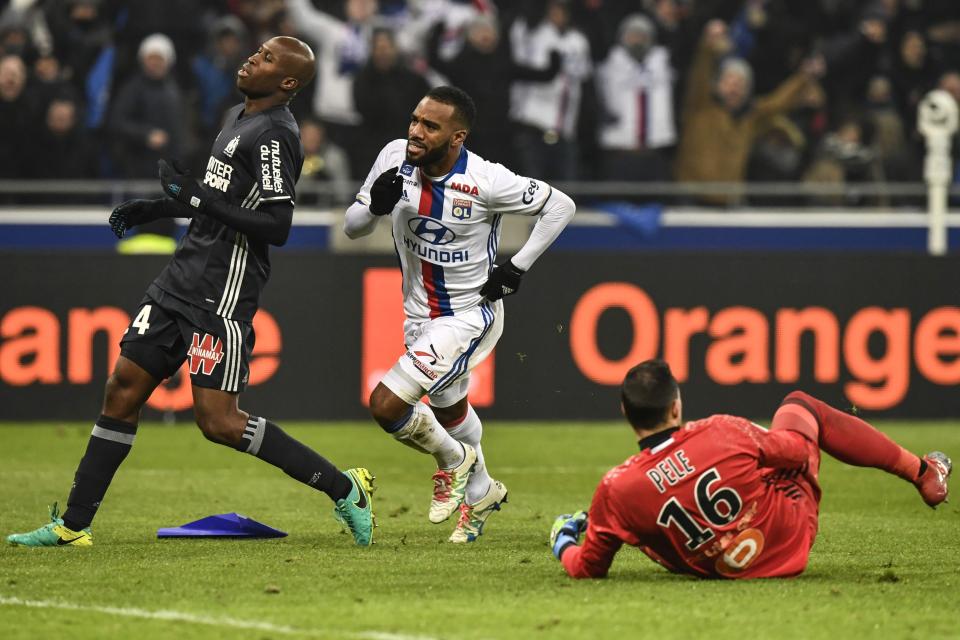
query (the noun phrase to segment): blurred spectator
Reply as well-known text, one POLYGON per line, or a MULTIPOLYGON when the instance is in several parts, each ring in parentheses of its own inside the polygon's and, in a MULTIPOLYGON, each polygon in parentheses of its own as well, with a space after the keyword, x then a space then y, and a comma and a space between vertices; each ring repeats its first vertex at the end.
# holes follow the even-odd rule
POLYGON ((369 162, 376 157, 383 146, 391 140, 405 137, 411 114, 416 105, 429 89, 429 85, 423 76, 407 68, 401 59, 395 40, 393 32, 387 29, 378 29, 373 32, 370 59, 354 80, 353 94, 356 107, 362 118, 361 144, 355 148, 355 154, 369 162))
POLYGON ((831 99, 831 113, 843 113, 858 109, 866 92, 869 80, 878 72, 882 55, 888 43, 888 13, 881 3, 869 3, 858 22, 854 19, 854 26, 825 41, 819 47, 831 74, 823 79, 827 92, 831 99))
POLYGON ((361 118, 354 104, 353 83, 356 75, 367 61, 370 43, 378 6, 376 0, 344 0, 344 8, 347 18, 345 22, 315 8, 310 0, 286 0, 290 17, 303 36, 313 42, 317 49, 317 77, 314 96, 314 112, 324 124, 331 139, 351 152, 351 173, 354 177, 363 175, 370 160, 353 151, 361 143, 359 125, 361 118))
MULTIPOLYGON (((811 79, 823 73, 822 60, 812 59, 805 63, 804 69, 787 79, 771 94, 752 99, 752 69, 743 59, 727 58, 721 64, 718 72, 714 73, 715 61, 732 48, 725 24, 719 21, 711 21, 704 30, 704 35, 689 75, 681 122, 681 138, 676 161, 676 176, 678 180, 690 182, 743 182, 748 156, 759 128, 772 118, 786 112, 797 103, 811 79)), ((712 204, 729 204, 737 199, 726 196, 701 196, 702 201, 712 204)))
POLYGON ((473 99, 477 107, 478 117, 466 144, 470 150, 491 161, 513 164, 509 141, 511 137, 509 121, 511 81, 551 82, 561 70, 562 56, 558 51, 551 52, 549 65, 544 69, 530 67, 514 62, 508 41, 502 39, 496 18, 488 14, 479 14, 468 24, 462 50, 452 59, 444 60, 440 54, 443 25, 437 25, 429 39, 428 52, 431 66, 451 83, 466 91, 473 99))
POLYGON ((954 70, 948 70, 941 75, 937 83, 937 88, 944 90, 951 94, 960 106, 960 71, 954 70))
MULTIPOLYGON (((228 0, 228 6, 247 26, 252 37, 252 42, 259 44, 276 35, 297 35, 296 31, 288 29, 287 3, 283 0, 228 0)), ((330 0, 326 2, 320 0, 321 4, 335 4, 340 0, 330 0)))
POLYGON ((110 127, 115 137, 115 158, 119 172, 123 177, 134 178, 156 177, 157 159, 180 157, 182 153, 183 101, 180 89, 168 73, 175 60, 174 45, 164 34, 152 34, 142 41, 138 54, 142 71, 130 79, 117 93, 110 119, 110 127))
POLYGON ((618 41, 598 70, 597 79, 603 112, 600 131, 600 145, 603 150, 602 178, 608 180, 667 181, 670 176, 668 159, 663 151, 676 143, 676 136, 673 108, 673 72, 670 66, 669 53, 664 47, 656 45, 656 32, 652 21, 643 15, 636 14, 625 18, 621 25, 618 41))
POLYGON ((78 121, 78 111, 76 102, 68 98, 56 98, 50 102, 46 109, 43 127, 31 141, 29 149, 29 177, 43 179, 78 179, 96 176, 96 165, 92 160, 92 145, 78 121))
POLYGON ((511 27, 510 39, 514 58, 519 64, 542 69, 549 68, 552 51, 558 51, 562 57, 561 72, 549 83, 521 81, 514 82, 511 92, 511 116, 516 125, 515 146, 520 173, 548 180, 571 180, 577 178, 577 126, 580 115, 581 85, 591 72, 591 63, 589 45, 584 35, 570 24, 570 0, 548 0, 545 18, 538 24, 531 27, 522 16, 511 27))
POLYGON ((28 146, 29 110, 24 90, 27 78, 26 68, 22 59, 18 55, 8 54, 0 58, 0 140, 3 140, 4 152, 0 154, 0 177, 7 179, 21 177, 26 173, 24 159, 21 154, 28 146))
POLYGON ((222 14, 224 10, 224 0, 196 0, 130 1, 104 0, 102 8, 117 4, 116 17, 112 27, 117 53, 115 78, 120 85, 139 71, 136 53, 144 40, 152 34, 159 33, 165 34, 172 41, 180 59, 180 64, 167 71, 181 86, 186 86, 191 80, 190 64, 194 57, 205 49, 208 38, 208 25, 212 22, 218 11, 222 14))
MULTIPOLYGON (((954 70, 949 70, 942 74, 937 84, 936 88, 944 90, 951 94, 960 108, 960 71, 954 70)), ((955 168, 958 178, 960 178, 960 130, 954 135, 951 147, 951 152, 953 156, 955 168)))
POLYGON ((61 63, 63 77, 72 84, 78 95, 84 96, 86 103, 85 123, 90 128, 98 128, 104 124, 109 108, 109 100, 116 57, 113 45, 113 29, 109 13, 103 8, 101 0, 49 0, 46 4, 46 18, 53 40, 53 52, 61 63))
MULTIPOLYGON (((797 181, 801 176, 807 140, 798 126, 788 118, 781 115, 771 119, 759 130, 749 157, 747 168, 747 177, 750 182, 788 182, 797 181)), ((774 194, 752 195, 748 202, 754 206, 773 206, 800 205, 804 203, 794 198, 786 198, 774 194)))
POLYGON ((87 74, 103 48, 112 43, 113 31, 109 17, 103 8, 101 0, 49 0, 47 4, 46 19, 53 41, 54 52, 64 66, 65 75, 75 81, 78 89, 82 89, 87 74))
MULTIPOLYGON (((402 20, 394 19, 398 48, 408 55, 423 58, 437 58, 446 62, 457 56, 465 45, 464 37, 474 20, 481 16, 495 21, 498 11, 491 0, 419 0, 415 2, 408 2, 406 14, 401 14, 402 20)), ((501 1, 501 9, 505 5, 501 1)))
POLYGON ((36 53, 33 47, 27 30, 20 20, 19 16, 13 15, 7 23, 0 26, 0 54, 7 55, 16 55, 25 60, 30 60, 36 53))
POLYGON ((937 71, 936 66, 929 57, 926 41, 921 32, 913 30, 906 32, 901 39, 895 60, 890 73, 890 78, 893 84, 893 93, 897 108, 905 122, 915 123, 917 106, 922 98, 937 83, 937 71))
POLYGON ((237 16, 229 15, 216 20, 210 30, 210 40, 208 51, 194 57, 192 64, 194 79, 199 91, 201 138, 209 138, 219 129, 225 109, 240 101, 236 87, 237 71, 251 52, 246 28, 237 16))
POLYGON ((730 25, 731 38, 734 43, 736 55, 745 59, 749 62, 754 73, 754 90, 759 93, 765 93, 774 89, 800 62, 811 46, 813 27, 818 17, 818 2, 781 2, 774 0, 744 0, 742 9, 730 25))
MULTIPOLYGON (((343 206, 352 200, 352 185, 349 174, 349 161, 345 151, 328 140, 324 126, 316 120, 307 119, 300 122, 300 135, 304 150, 304 162, 299 184, 310 182, 326 183, 330 188, 331 192, 325 195, 321 195, 314 201, 309 203, 321 206, 343 206)), ((313 196, 306 193, 299 198, 302 203, 313 196)))
POLYGON ((819 195, 811 197, 810 204, 817 206, 856 206, 860 205, 885 206, 889 203, 883 197, 866 197, 855 188, 856 183, 879 183, 883 181, 883 171, 877 155, 871 147, 871 130, 864 123, 852 118, 844 121, 832 132, 825 137, 816 157, 804 176, 804 182, 814 185, 831 185, 842 187, 841 193, 834 195, 819 195))
POLYGON ((883 171, 884 178, 890 181, 908 181, 921 179, 922 156, 915 154, 907 142, 904 123, 895 103, 892 85, 888 77, 878 75, 871 79, 868 85, 866 100, 866 119, 873 131, 873 147, 883 171))
POLYGON ((72 85, 64 79, 59 60, 52 55, 41 55, 33 62, 33 73, 28 83, 27 92, 32 117, 38 121, 37 126, 41 125, 46 117, 48 107, 54 99, 63 99, 76 100, 77 94, 72 85))

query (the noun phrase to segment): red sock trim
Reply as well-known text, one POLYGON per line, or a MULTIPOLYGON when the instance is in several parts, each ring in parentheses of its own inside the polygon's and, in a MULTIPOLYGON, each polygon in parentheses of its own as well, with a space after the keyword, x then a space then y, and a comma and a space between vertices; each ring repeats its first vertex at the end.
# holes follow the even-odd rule
POLYGON ((462 424, 466 419, 469 414, 469 409, 463 416, 448 423, 442 425, 446 430, 450 430, 455 428, 462 424))

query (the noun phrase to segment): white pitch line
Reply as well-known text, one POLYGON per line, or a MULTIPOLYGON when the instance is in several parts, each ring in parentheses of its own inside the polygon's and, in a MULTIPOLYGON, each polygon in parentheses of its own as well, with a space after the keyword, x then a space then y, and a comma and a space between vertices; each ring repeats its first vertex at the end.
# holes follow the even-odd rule
POLYGON ((60 601, 36 600, 28 600, 0 595, 0 605, 29 607, 34 608, 92 612, 115 616, 155 620, 182 622, 194 624, 262 631, 288 635, 317 636, 346 636, 363 640, 438 640, 429 636, 413 635, 375 631, 347 632, 336 630, 302 629, 263 621, 238 619, 227 617, 214 617, 173 610, 148 610, 136 608, 86 605, 60 601))

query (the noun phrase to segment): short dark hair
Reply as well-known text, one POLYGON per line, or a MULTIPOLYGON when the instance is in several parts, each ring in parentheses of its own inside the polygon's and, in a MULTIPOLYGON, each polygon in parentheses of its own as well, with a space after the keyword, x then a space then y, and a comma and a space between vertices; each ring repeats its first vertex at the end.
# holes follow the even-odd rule
POLYGON ((444 85, 436 87, 427 92, 426 97, 439 102, 450 105, 454 107, 454 115, 457 117, 467 130, 471 130, 476 120, 477 114, 477 110, 473 99, 463 90, 453 86, 444 85))
POLYGON ((653 428, 665 420, 672 405, 678 396, 679 387, 667 363, 659 358, 642 362, 630 369, 626 375, 621 388, 621 398, 625 415, 628 421, 634 428, 647 429, 653 428))

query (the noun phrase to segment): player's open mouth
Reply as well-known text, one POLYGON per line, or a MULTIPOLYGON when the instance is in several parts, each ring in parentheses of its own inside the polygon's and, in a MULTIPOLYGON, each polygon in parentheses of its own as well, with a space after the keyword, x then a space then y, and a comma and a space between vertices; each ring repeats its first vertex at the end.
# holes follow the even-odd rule
POLYGON ((238 70, 237 75, 241 77, 247 77, 249 76, 249 72, 247 69, 247 65, 245 64, 238 70))
POLYGON ((425 145, 417 142, 412 141, 408 141, 407 150, 411 152, 422 151, 426 150, 425 145))

